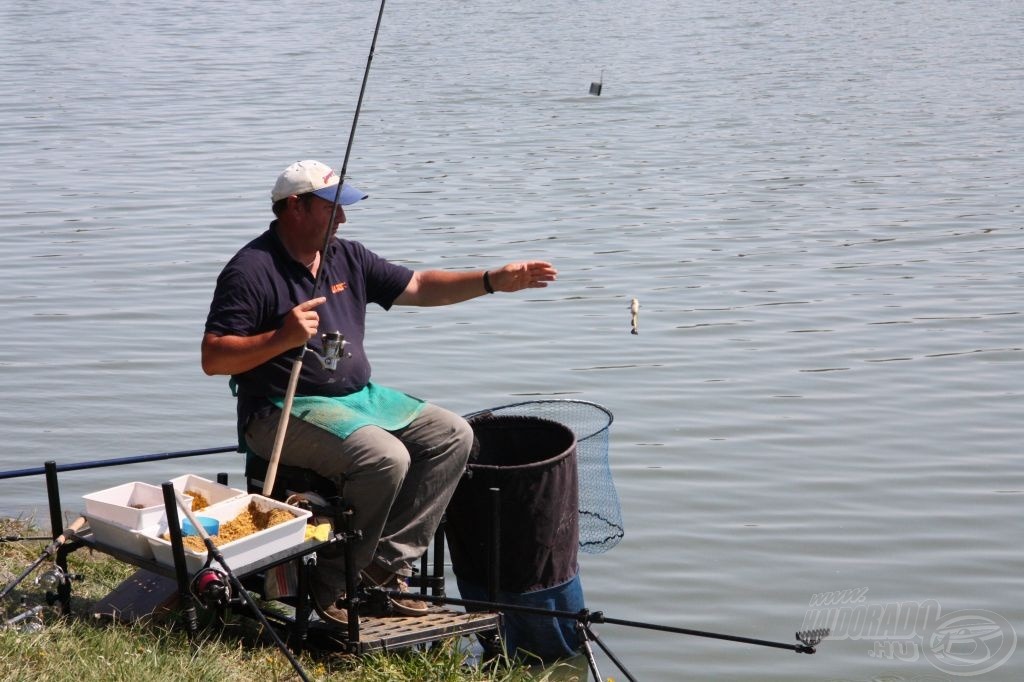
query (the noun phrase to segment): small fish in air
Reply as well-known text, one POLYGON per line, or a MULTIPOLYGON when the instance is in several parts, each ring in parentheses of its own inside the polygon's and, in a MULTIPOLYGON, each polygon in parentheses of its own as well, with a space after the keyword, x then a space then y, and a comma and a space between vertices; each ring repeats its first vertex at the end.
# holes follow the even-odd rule
POLYGON ((637 298, 632 298, 630 303, 631 321, 631 334, 638 335, 638 330, 639 302, 637 298))

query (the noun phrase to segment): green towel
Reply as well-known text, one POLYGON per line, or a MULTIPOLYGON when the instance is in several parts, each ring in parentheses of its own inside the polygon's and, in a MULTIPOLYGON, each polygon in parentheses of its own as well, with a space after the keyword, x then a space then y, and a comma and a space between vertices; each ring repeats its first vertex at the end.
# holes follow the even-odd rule
MULTIPOLYGON (((328 431, 343 439, 363 426, 374 425, 389 431, 395 431, 409 425, 423 410, 425 402, 394 389, 369 383, 361 390, 355 393, 338 397, 316 396, 296 396, 293 401, 291 415, 328 431)), ((283 408, 284 398, 270 399, 279 409, 283 408)))

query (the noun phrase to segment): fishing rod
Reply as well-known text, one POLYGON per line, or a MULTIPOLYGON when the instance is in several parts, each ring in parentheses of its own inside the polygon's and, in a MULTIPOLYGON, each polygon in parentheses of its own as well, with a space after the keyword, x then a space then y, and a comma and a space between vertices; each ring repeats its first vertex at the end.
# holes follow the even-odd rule
POLYGON ((0 543, 17 542, 42 541, 51 540, 53 536, 34 536, 30 537, 17 533, 1 536, 0 537, 0 543))
POLYGON ((80 516, 60 535, 56 538, 46 547, 38 558, 20 574, 6 586, 0 594, 0 600, 5 597, 33 571, 44 561, 55 553, 73 534, 83 527, 86 521, 85 516, 80 516))
POLYGON ((392 598, 425 600, 440 604, 449 604, 501 611, 506 610, 528 614, 575 620, 588 623, 604 623, 700 637, 716 639, 789 650, 799 653, 812 654, 816 652, 815 647, 827 633, 821 635, 817 642, 810 643, 802 637, 816 631, 799 632, 797 637, 800 643, 794 644, 684 628, 607 617, 600 611, 591 612, 585 608, 575 612, 505 603, 401 592, 396 590, 379 590, 386 596, 392 598))
POLYGON ((203 526, 192 512, 190 504, 184 502, 180 493, 169 483, 165 483, 164 488, 164 495, 172 494, 177 505, 184 513, 202 539, 209 555, 220 564, 231 585, 242 597, 245 602, 256 616, 265 630, 270 634, 275 643, 304 682, 310 681, 301 665, 276 632, 271 626, 263 613, 227 563, 222 555, 203 526))
POLYGON ((727 641, 787 650, 804 654, 815 654, 817 645, 831 633, 828 629, 820 629, 795 632, 797 644, 643 622, 606 617, 601 611, 590 612, 587 608, 576 612, 489 601, 473 600, 373 588, 370 593, 375 591, 390 599, 418 599, 441 605, 450 604, 484 610, 503 612, 508 611, 531 615, 574 620, 586 635, 584 641, 588 662, 598 679, 603 679, 597 674, 596 665, 589 650, 588 640, 595 641, 630 681, 635 679, 590 628, 591 624, 602 623, 727 641))
MULTIPOLYGON (((355 134, 381 24, 386 0, 381 0, 348 139, 335 193, 331 213, 326 227, 323 245, 320 251, 321 261, 316 275, 311 299, 317 298, 321 283, 326 277, 326 254, 332 238, 332 228, 335 224, 341 192, 346 176, 355 134)), ((268 496, 272 493, 292 406, 295 395, 305 353, 311 351, 307 342, 302 347, 293 363, 279 420, 276 436, 264 483, 263 494, 268 496)), ((321 360, 325 367, 333 371, 344 352, 345 340, 339 332, 324 333, 324 355, 321 360)))
MULTIPOLYGON (((56 472, 65 472, 148 462, 239 451, 237 445, 193 450, 179 451, 130 456, 110 459, 86 461, 77 463, 63 464, 56 467, 56 472)), ((24 469, 4 471, 0 472, 0 480, 46 474, 46 467, 33 467, 24 469)))

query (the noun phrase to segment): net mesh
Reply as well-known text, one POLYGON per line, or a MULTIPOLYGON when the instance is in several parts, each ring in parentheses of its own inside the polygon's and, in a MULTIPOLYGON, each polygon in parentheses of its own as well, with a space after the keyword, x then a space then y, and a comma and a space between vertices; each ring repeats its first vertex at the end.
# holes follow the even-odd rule
POLYGON ((572 430, 577 440, 577 471, 579 491, 579 549, 587 553, 596 554, 605 552, 615 546, 625 536, 619 499, 612 477, 608 459, 609 445, 609 431, 614 415, 603 406, 591 402, 565 399, 551 399, 530 401, 500 406, 465 416, 469 418, 486 414, 534 417, 548 419, 562 424, 572 430))

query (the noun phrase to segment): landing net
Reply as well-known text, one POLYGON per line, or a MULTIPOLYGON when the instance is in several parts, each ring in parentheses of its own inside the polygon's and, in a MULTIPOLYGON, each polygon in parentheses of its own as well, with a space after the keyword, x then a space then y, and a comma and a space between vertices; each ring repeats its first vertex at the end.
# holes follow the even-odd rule
POLYGON ((609 466, 609 430, 613 420, 613 414, 604 407, 592 402, 564 399, 548 399, 510 404, 466 415, 467 418, 489 413, 496 415, 536 417, 558 422, 572 430, 577 440, 577 469, 579 493, 579 549, 587 553, 596 554, 605 552, 615 546, 624 535, 620 503, 609 466))

